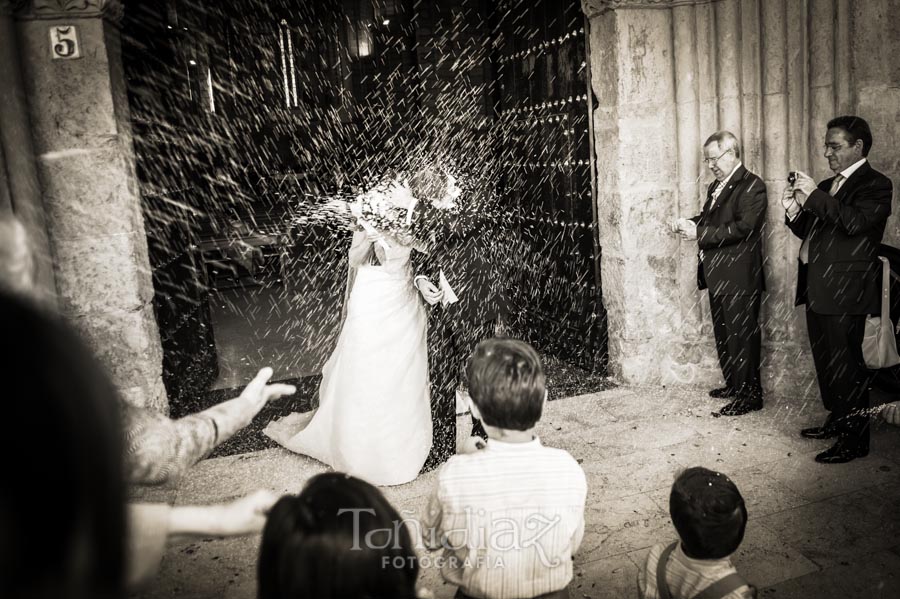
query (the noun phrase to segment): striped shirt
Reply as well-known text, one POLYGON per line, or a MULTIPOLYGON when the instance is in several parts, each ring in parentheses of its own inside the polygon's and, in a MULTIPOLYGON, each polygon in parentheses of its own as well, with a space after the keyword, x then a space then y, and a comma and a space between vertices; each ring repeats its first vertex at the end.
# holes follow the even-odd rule
MULTIPOLYGON (((717 581, 737 571, 729 558, 707 560, 690 558, 683 552, 680 542, 671 555, 666 566, 666 580, 672 599, 691 599, 717 581)), ((639 598, 644 599, 656 599, 660 597, 657 586, 657 569, 660 557, 666 545, 658 544, 651 549, 644 565, 638 572, 638 580, 639 598)), ((721 599, 752 599, 757 596, 752 586, 744 585, 721 599)))
POLYGON ((567 451, 542 446, 536 436, 532 441, 524 443, 507 443, 492 439, 484 449, 471 454, 455 455, 442 467, 424 519, 424 544, 433 549, 443 548, 441 556, 435 560, 447 582, 458 585, 467 596, 495 599, 521 599, 561 590, 571 581, 573 574, 572 557, 580 545, 584 532, 584 510, 587 488, 585 473, 567 451))

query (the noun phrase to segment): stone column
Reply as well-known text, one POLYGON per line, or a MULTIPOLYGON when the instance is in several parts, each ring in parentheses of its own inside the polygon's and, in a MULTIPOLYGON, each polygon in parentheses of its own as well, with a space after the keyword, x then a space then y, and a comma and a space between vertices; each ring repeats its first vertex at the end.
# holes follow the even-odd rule
POLYGON ((107 367, 127 402, 165 410, 167 402, 161 376, 162 362, 159 336, 151 301, 153 293, 139 193, 135 172, 129 115, 117 24, 121 16, 121 2, 110 0, 18 0, 16 14, 26 94, 50 240, 55 257, 55 273, 61 311, 75 324, 107 367), (76 27, 81 54, 79 58, 51 59, 50 28, 59 25, 76 27))
POLYGON ((900 195, 900 67, 896 58, 900 52, 900 0, 881 0, 865 2, 853 2, 850 17, 850 57, 854 96, 856 104, 855 112, 868 121, 873 131, 873 147, 869 158, 873 167, 891 177, 894 185, 894 197, 893 210, 885 232, 884 243, 900 248, 900 204, 897 200, 900 195))
MULTIPOLYGON (((639 3, 585 1, 582 6, 590 20, 593 89, 597 99, 594 121, 597 177, 597 209, 602 256, 603 298, 608 313, 610 366, 614 378, 629 384, 694 383, 714 375, 711 342, 698 347, 696 335, 688 336, 684 329, 681 255, 680 242, 666 229, 666 222, 678 213, 680 185, 686 184, 679 174, 679 152, 672 12, 639 3)), ((687 110, 695 110, 690 95, 697 93, 679 85, 687 110)), ((686 313, 696 298, 689 297, 686 313)), ((679 43, 679 55, 686 53, 679 43)), ((693 134, 685 131, 688 140, 693 134)))
MULTIPOLYGON (((740 0, 724 0, 714 4, 716 43, 716 69, 719 101, 719 116, 717 129, 726 129, 739 136, 742 129, 741 92, 741 41, 743 37, 741 29, 740 0)), ((708 129, 712 123, 703 123, 708 129)), ((715 130, 710 128, 710 133, 715 130)))

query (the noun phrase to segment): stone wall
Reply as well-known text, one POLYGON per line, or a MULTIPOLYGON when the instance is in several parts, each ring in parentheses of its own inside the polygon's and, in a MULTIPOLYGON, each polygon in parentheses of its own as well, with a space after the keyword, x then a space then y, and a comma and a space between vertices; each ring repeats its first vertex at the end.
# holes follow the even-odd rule
POLYGON ((117 2, 96 0, 78 3, 55 1, 23 3, 16 15, 25 93, 30 113, 32 136, 54 266, 59 309, 74 323, 103 361, 127 401, 164 410, 167 404, 161 377, 162 363, 158 330, 151 302, 153 294, 144 227, 135 175, 130 120, 120 54, 120 40, 115 22, 121 7, 117 2), (77 27, 82 57, 55 61, 51 56, 49 29, 55 25, 73 25, 77 27))
MULTIPOLYGON (((821 153, 826 121, 837 114, 856 113, 869 120, 876 140, 869 160, 900 186, 900 66, 888 58, 900 51, 898 0, 582 0, 590 24, 592 84, 598 103, 594 115, 604 302, 609 313, 610 367, 615 378, 627 384, 674 384, 711 386, 722 382, 714 348, 707 296, 696 289, 696 243, 678 240, 665 230, 669 219, 698 214, 711 176, 701 159, 701 143, 717 129, 730 129, 744 142, 744 165, 764 178, 769 193, 766 276, 768 290, 763 303, 763 375, 765 388, 787 394, 816 394, 802 310, 793 308, 798 242, 785 227, 779 199, 789 170, 804 170, 819 180, 831 174, 821 153)), ((890 217, 885 242, 900 245, 900 227, 896 216, 890 217)))

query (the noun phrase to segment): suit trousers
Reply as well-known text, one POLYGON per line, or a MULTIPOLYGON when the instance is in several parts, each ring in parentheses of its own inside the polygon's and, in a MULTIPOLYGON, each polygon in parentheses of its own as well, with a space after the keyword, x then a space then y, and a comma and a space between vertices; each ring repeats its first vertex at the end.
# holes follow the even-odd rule
POLYGON ((824 407, 830 412, 825 426, 834 428, 842 438, 852 442, 868 443, 869 419, 865 412, 869 406, 869 389, 874 375, 865 365, 861 346, 865 328, 866 315, 828 315, 816 313, 807 307, 806 312, 807 328, 817 376, 817 380, 824 407))
POLYGON ((758 400, 762 397, 762 391, 760 375, 761 333, 759 322, 761 294, 757 293, 750 295, 714 295, 710 292, 709 297, 717 352, 726 385, 736 390, 738 398, 758 400))
MULTIPOLYGON (((468 322, 452 309, 442 306, 434 306, 429 309, 428 336, 429 369, 433 433, 432 448, 423 468, 424 473, 440 465, 456 452, 456 391, 460 384, 466 381, 464 370, 475 346, 482 340, 493 336, 495 321, 468 322)), ((483 426, 473 417, 473 435, 485 436, 483 426)))

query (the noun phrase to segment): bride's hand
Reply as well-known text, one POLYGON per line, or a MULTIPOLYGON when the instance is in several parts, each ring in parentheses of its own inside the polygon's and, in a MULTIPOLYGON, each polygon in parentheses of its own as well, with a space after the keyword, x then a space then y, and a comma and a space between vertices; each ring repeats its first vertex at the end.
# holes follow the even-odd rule
POLYGON ((384 234, 377 232, 366 232, 366 238, 367 242, 371 244, 375 244, 380 242, 384 240, 384 234))

